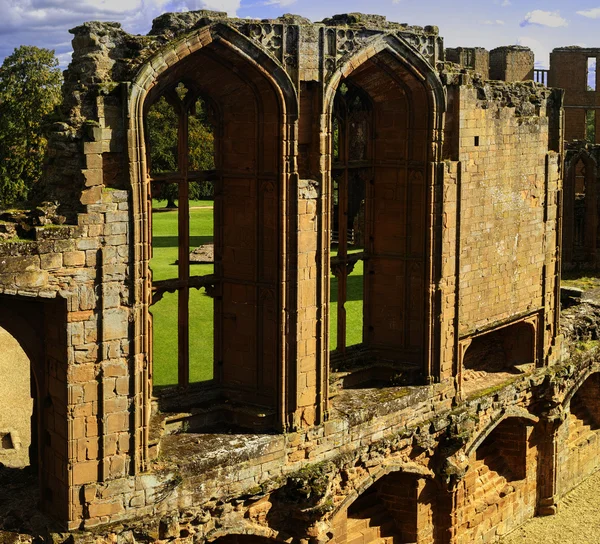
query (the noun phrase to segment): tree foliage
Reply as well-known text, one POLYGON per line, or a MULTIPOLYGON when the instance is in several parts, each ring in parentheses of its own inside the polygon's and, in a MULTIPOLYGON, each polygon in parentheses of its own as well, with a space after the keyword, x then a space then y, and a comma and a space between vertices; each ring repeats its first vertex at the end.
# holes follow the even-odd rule
POLYGON ((62 77, 54 51, 33 46, 19 46, 10 56, 6 57, 0 69, 0 207, 6 207, 30 197, 36 182, 40 179, 47 146, 47 140, 44 134, 44 123, 47 117, 60 102, 60 89, 62 77))
MULTIPOLYGON (((150 147, 151 174, 160 174, 178 171, 178 116, 174 108, 162 97, 152 105, 146 118, 146 125, 150 147)), ((188 118, 188 171, 200 171, 214 169, 214 138, 213 129, 208 119, 205 102, 198 100, 190 112, 188 118)), ((213 187, 211 182, 194 182, 189 184, 189 199, 196 199, 213 198, 213 187)), ((173 207, 178 197, 178 190, 175 183, 163 184, 158 198, 167 200, 167 207, 173 207)))
POLYGON ((586 141, 591 144, 595 144, 596 140, 596 110, 587 110, 586 113, 586 141))

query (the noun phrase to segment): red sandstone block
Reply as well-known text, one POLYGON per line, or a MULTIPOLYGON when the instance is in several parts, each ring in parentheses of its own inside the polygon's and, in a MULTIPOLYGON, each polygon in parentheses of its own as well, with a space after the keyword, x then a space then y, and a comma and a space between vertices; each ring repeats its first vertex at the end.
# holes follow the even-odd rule
POLYGON ((95 482, 98 480, 98 467, 99 465, 97 461, 89 461, 85 462, 75 463, 72 468, 71 472, 74 485, 80 485, 95 482))
POLYGON ((110 516, 119 513, 123 511, 123 504, 119 501, 115 500, 113 501, 104 503, 98 502, 93 503, 88 506, 89 511, 89 515, 93 518, 103 516, 110 516))

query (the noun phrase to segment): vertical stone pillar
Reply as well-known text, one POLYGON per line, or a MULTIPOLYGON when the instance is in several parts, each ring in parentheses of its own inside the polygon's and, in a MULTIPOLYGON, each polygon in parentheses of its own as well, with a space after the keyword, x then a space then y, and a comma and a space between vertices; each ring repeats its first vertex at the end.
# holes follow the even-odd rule
POLYGON ((320 189, 316 180, 299 180, 298 194, 298 282, 297 341, 297 411, 294 418, 296 427, 306 427, 316 424, 319 418, 318 407, 320 403, 322 378, 320 370, 320 345, 319 341, 321 324, 317 317, 320 286, 320 275, 317 264, 317 256, 319 245, 319 212, 320 189))
POLYGON ((539 444, 538 483, 538 515, 546 516, 556 514, 558 506, 557 488, 558 462, 558 431, 563 421, 561 417, 550 417, 540 421, 540 426, 542 437, 539 444))
POLYGON ((440 334, 440 347, 439 368, 433 368, 433 375, 442 382, 452 379, 456 374, 457 325, 459 275, 460 227, 460 191, 459 187, 461 163, 449 161, 439 168, 443 171, 443 200, 444 212, 442 222, 442 241, 441 278, 439 283, 440 297, 440 314, 439 318, 440 334))

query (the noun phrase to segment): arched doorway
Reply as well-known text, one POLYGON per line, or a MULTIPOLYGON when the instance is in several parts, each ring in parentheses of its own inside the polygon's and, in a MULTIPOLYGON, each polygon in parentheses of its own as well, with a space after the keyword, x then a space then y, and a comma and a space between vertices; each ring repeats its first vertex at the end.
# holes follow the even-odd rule
POLYGON ((385 542, 421 544, 431 544, 444 542, 446 525, 441 518, 443 507, 439 490, 434 481, 419 474, 405 473, 400 471, 385 475, 367 489, 351 504, 336 514, 332 521, 334 544, 348 544, 359 542, 364 544, 385 542))
POLYGON ((509 417, 500 421, 470 454, 468 471, 460 482, 456 492, 456 502, 455 523, 453 529, 456 535, 456 543, 466 544, 490 542, 509 532, 528 519, 534 516, 536 510, 537 464, 537 449, 532 437, 532 421, 519 417, 509 417))
POLYGON ((24 521, 33 519, 40 500, 38 436, 38 413, 36 384, 30 359, 17 340, 6 330, 0 327, 0 519, 0 528, 7 530, 22 529, 24 521), (23 513, 10 513, 11 510, 23 510, 23 513))

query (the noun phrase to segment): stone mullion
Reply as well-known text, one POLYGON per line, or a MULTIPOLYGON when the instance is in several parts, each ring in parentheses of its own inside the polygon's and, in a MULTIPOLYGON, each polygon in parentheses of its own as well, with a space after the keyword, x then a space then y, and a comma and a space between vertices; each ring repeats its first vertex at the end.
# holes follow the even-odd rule
POLYGON ((317 256, 320 261, 317 271, 321 287, 321 297, 317 299, 317 319, 320 326, 320 343, 319 358, 322 371, 321 381, 323 394, 321 400, 323 408, 322 421, 328 419, 329 400, 330 351, 329 347, 330 329, 330 295, 331 284, 330 279, 331 269, 330 265, 331 251, 332 190, 333 184, 331 172, 331 154, 332 148, 331 115, 319 115, 319 128, 320 182, 321 190, 318 198, 317 215, 319 222, 318 227, 321 231, 319 239, 320 245, 317 256))
MULTIPOLYGON (((133 115, 127 131, 126 157, 131 170, 131 193, 132 217, 130 223, 131 231, 129 235, 130 251, 134 264, 133 287, 135 311, 133 348, 133 363, 136 423, 139 422, 139 428, 134 432, 132 441, 134 461, 134 469, 136 473, 145 470, 148 462, 149 422, 150 417, 149 402, 151 394, 150 380, 151 370, 149 369, 152 347, 148 308, 152 291, 149 267, 149 260, 151 233, 151 198, 149 194, 149 180, 145 175, 140 177, 140 172, 145 172, 145 157, 142 136, 143 120, 141 116, 133 115)), ((131 111, 130 83, 122 86, 124 127, 128 125, 125 111, 131 111)))
POLYGON ((178 185, 179 204, 178 209, 178 256, 179 260, 178 271, 180 286, 178 293, 178 345, 179 349, 178 368, 178 383, 180 387, 187 387, 189 383, 189 189, 187 176, 188 172, 188 111, 184 108, 179 114, 178 141, 178 168, 181 175, 178 185))
POLYGON ((337 351, 345 356, 347 345, 347 317, 345 305, 347 301, 347 247, 349 188, 349 116, 347 108, 344 112, 344 119, 338 126, 338 142, 339 158, 344 167, 343 173, 338 185, 338 254, 337 258, 341 261, 340 266, 341 273, 337 274, 338 283, 337 318, 337 351))
POLYGON ((347 274, 346 270, 347 254, 347 224, 348 202, 348 171, 346 167, 344 171, 342 179, 339 183, 338 188, 338 258, 340 262, 342 272, 337 277, 338 281, 337 320, 337 349, 341 354, 346 354, 346 311, 345 306, 347 299, 347 274))
POLYGON ((586 261, 595 263, 597 250, 598 200, 596 186, 596 182, 593 169, 590 165, 586 165, 584 170, 585 180, 585 232, 584 236, 586 255, 586 261))

